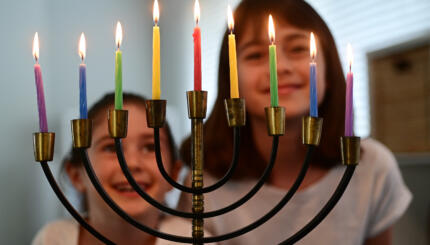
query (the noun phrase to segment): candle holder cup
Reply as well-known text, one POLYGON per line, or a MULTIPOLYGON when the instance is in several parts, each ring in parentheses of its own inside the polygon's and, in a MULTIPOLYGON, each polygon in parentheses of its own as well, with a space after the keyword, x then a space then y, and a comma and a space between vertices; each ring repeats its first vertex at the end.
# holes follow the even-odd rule
POLYGON ((323 119, 309 116, 307 116, 302 119, 302 136, 303 144, 307 145, 311 145, 318 146, 320 142, 322 129, 323 121, 323 119))
POLYGON ((54 151, 55 137, 55 133, 49 132, 46 133, 44 132, 33 133, 33 144, 35 161, 38 162, 45 162, 52 161, 53 159, 54 151))
POLYGON ((285 108, 283 107, 267 107, 265 108, 266 120, 267 128, 269 136, 281 136, 285 134, 285 108))
POLYGON ((360 160, 360 141, 361 141, 360 137, 341 137, 341 145, 342 163, 345 165, 358 165, 358 164, 360 160))
POLYGON ((165 123, 166 111, 166 107, 167 101, 165 100, 147 100, 145 103, 146 110, 147 126, 150 128, 161 128, 163 127, 165 123))
POLYGON ((126 110, 109 110, 108 115, 108 123, 109 133, 112 138, 125 138, 127 137, 128 117, 128 111, 126 110))
POLYGON ((73 144, 73 148, 77 149, 78 148, 90 148, 91 146, 92 134, 92 120, 88 119, 77 119, 71 121, 72 134, 73 144))
POLYGON ((240 98, 235 98, 231 99, 227 99, 224 101, 227 118, 228 123, 229 127, 241 127, 245 126, 246 122, 246 115, 245 100, 240 98))

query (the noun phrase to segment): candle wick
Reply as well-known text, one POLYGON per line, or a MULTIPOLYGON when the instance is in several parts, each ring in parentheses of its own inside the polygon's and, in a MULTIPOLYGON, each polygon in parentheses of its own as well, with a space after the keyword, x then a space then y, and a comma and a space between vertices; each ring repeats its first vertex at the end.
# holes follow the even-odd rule
POLYGON ((353 65, 349 64, 349 68, 350 74, 352 71, 352 66, 353 65))
POLYGON ((39 62, 38 61, 38 57, 35 57, 35 61, 37 65, 39 62))

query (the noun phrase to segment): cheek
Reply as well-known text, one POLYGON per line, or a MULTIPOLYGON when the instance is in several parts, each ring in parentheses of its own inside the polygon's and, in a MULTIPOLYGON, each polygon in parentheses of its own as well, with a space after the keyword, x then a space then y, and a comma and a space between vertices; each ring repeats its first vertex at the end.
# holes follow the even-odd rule
POLYGON ((98 152, 89 151, 88 154, 93 168, 99 180, 103 183, 108 181, 109 179, 119 166, 117 167, 118 163, 116 158, 112 155, 112 156, 98 152))

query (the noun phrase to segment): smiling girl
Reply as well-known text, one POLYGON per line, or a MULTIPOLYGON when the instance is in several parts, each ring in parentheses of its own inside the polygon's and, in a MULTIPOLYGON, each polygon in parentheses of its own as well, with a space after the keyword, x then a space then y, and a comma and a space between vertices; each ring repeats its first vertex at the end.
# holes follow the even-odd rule
MULTIPOLYGON (((317 39, 317 88, 320 117, 324 119, 321 142, 313 155, 307 175, 295 196, 276 216, 254 231, 232 240, 224 244, 278 244, 302 228, 315 216, 327 201, 337 185, 344 171, 341 161, 339 138, 344 135, 345 80, 334 39, 324 21, 309 4, 301 0, 242 0, 235 12, 235 32, 237 40, 239 87, 240 96, 246 100, 247 124, 243 129, 238 167, 232 180, 221 189, 205 196, 206 210, 218 209, 232 203, 251 189, 268 164, 271 151, 272 138, 268 136, 264 108, 270 106, 269 41, 267 25, 269 14, 273 15, 276 27, 276 39, 278 63, 279 93, 279 105, 286 108, 286 134, 280 138, 276 163, 268 182, 253 199, 233 212, 207 221, 208 230, 216 235, 235 230, 256 220, 273 208, 291 187, 301 169, 307 149, 302 143, 302 117, 309 114, 309 95, 310 33, 314 32, 317 39)), ((372 139, 364 139, 361 145, 361 161, 342 199, 322 223, 298 244, 319 244, 386 245, 391 243, 391 234, 393 225, 405 211, 411 199, 411 194, 403 182, 395 159, 390 151, 380 143, 372 139)), ((223 176, 229 167, 233 146, 232 137, 225 118, 224 99, 230 97, 227 31, 221 49, 219 64, 218 93, 214 108, 204 127, 205 143, 205 167, 207 171, 206 184, 210 184, 216 179, 223 176)), ((181 145, 181 154, 185 162, 190 162, 190 137, 181 145)), ((186 197, 181 206, 190 207, 186 197)))

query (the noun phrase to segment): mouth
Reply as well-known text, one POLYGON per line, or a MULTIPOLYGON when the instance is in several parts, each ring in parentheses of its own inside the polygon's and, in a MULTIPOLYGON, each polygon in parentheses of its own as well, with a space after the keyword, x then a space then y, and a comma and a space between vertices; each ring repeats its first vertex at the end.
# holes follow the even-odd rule
MULTIPOLYGON (((288 95, 302 88, 303 86, 304 85, 296 84, 281 84, 283 85, 278 85, 278 94, 281 95, 288 95)), ((270 87, 265 90, 265 93, 270 94, 270 87)))
MULTIPOLYGON (((129 183, 123 182, 115 184, 112 186, 115 191, 121 195, 128 197, 138 197, 139 195, 133 188, 129 183)), ((148 184, 143 182, 136 182, 143 191, 148 191, 150 188, 152 186, 148 184)))

